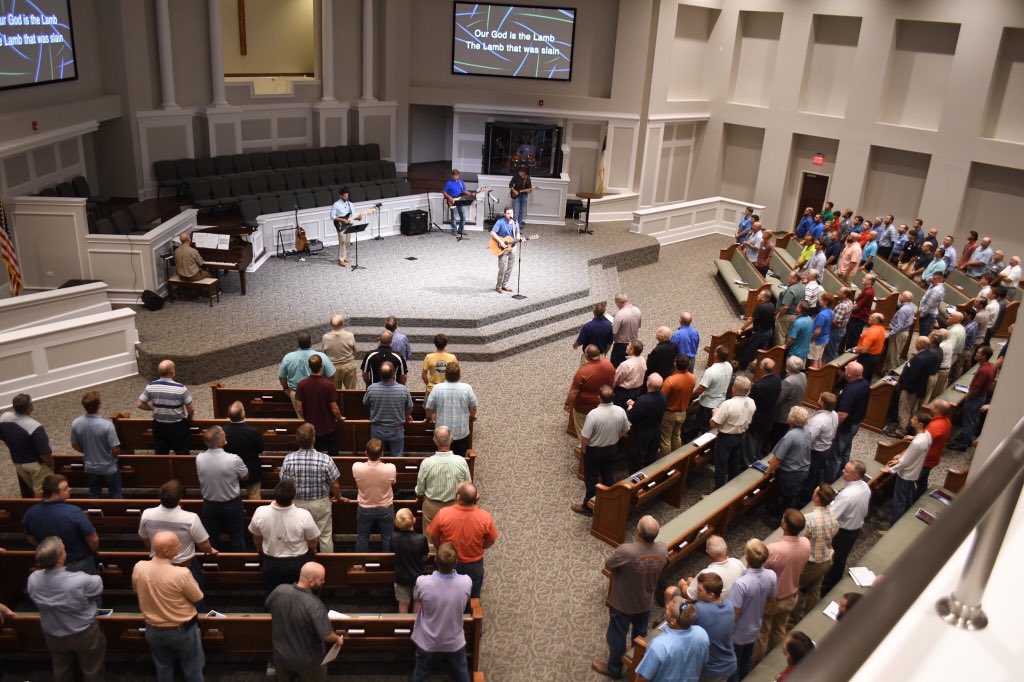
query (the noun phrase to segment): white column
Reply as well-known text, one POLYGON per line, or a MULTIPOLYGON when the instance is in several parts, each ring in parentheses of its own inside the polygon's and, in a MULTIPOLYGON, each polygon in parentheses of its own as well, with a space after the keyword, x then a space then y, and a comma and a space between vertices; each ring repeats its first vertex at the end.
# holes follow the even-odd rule
POLYGON ((217 106, 227 106, 225 93, 221 20, 221 5, 220 0, 208 0, 211 78, 212 86, 212 105, 217 106))
POLYGON ((177 109, 173 75, 173 66, 172 43, 169 12, 169 0, 156 0, 156 14, 157 32, 162 98, 161 109, 177 109))
POLYGON ((321 0, 321 25, 320 40, 321 44, 320 59, 320 77, 322 85, 322 101, 329 102, 336 101, 334 93, 334 72, 333 27, 333 0, 321 0))
POLYGON ((363 0, 362 34, 362 94, 360 100, 365 101, 376 101, 373 92, 374 23, 373 0, 363 0))

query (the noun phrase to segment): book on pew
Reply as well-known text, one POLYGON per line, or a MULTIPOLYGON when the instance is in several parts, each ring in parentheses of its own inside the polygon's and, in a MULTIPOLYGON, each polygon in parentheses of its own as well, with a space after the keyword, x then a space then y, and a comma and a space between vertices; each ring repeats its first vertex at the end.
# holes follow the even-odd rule
POLYGON ((832 601, 823 609, 823 613, 834 621, 838 621, 839 603, 832 601))
POLYGON ((715 438, 715 432, 709 431, 703 434, 692 441, 693 446, 701 447, 705 445, 715 438))
POLYGON ((754 468, 764 473, 768 473, 768 465, 764 462, 759 460, 754 462, 750 465, 750 468, 754 468))
POLYGON ((938 489, 929 492, 929 496, 946 506, 950 505, 952 501, 952 497, 943 491, 938 489))
POLYGON ((226 617, 225 614, 219 612, 215 610, 210 610, 206 615, 206 617, 217 618, 222 618, 226 617))
POLYGON ((749 284, 743 280, 737 279, 738 280, 734 280, 734 283, 740 286, 747 287, 749 287, 749 284))
POLYGON ((934 522, 936 518, 934 515, 922 508, 919 508, 914 516, 929 525, 930 525, 934 522))
POLYGON ((960 383, 956 383, 954 386, 954 390, 966 394, 969 390, 969 386, 960 383))
POLYGON ((635 484, 647 478, 647 475, 641 471, 634 474, 630 477, 630 481, 635 484))
POLYGON ((873 571, 865 567, 859 566, 848 568, 851 577, 859 587, 871 587, 876 580, 876 576, 873 571))
POLYGON ((109 617, 114 613, 113 609, 97 609, 96 613, 96 617, 109 617))
POLYGON ((346 614, 343 614, 332 609, 328 611, 328 619, 346 619, 351 617, 346 614))

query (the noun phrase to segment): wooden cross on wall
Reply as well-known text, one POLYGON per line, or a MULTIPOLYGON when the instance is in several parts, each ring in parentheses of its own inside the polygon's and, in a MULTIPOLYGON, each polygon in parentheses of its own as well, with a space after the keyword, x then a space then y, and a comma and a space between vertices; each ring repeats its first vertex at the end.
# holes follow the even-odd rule
POLYGON ((239 37, 239 47, 240 55, 244 56, 247 55, 246 33, 245 10, 245 0, 237 0, 238 23, 239 37))

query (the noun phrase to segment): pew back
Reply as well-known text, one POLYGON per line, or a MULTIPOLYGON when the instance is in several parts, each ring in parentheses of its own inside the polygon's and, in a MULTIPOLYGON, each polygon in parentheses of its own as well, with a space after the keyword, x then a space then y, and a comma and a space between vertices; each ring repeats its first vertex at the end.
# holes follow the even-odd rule
MULTIPOLYGON (((295 410, 289 396, 280 387, 270 388, 252 388, 226 387, 219 383, 210 384, 215 418, 228 418, 230 405, 237 401, 241 402, 245 408, 247 418, 268 418, 287 419, 296 417, 295 410)), ((340 411, 348 419, 369 419, 369 409, 363 403, 364 389, 338 389, 340 411)), ((423 391, 411 391, 414 404, 413 413, 414 420, 421 420, 425 417, 424 405, 425 395, 423 391)))

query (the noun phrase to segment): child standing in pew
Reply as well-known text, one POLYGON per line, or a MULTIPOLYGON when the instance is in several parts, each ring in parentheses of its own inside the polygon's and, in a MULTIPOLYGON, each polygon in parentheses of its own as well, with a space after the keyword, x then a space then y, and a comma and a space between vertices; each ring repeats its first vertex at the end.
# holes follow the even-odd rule
POLYGON ((395 516, 395 524, 397 531, 392 537, 391 548, 395 555, 395 574, 394 591, 400 613, 409 613, 413 589, 417 578, 423 574, 426 561, 429 554, 429 547, 426 537, 414 530, 415 521, 412 511, 406 507, 398 510, 395 516))

